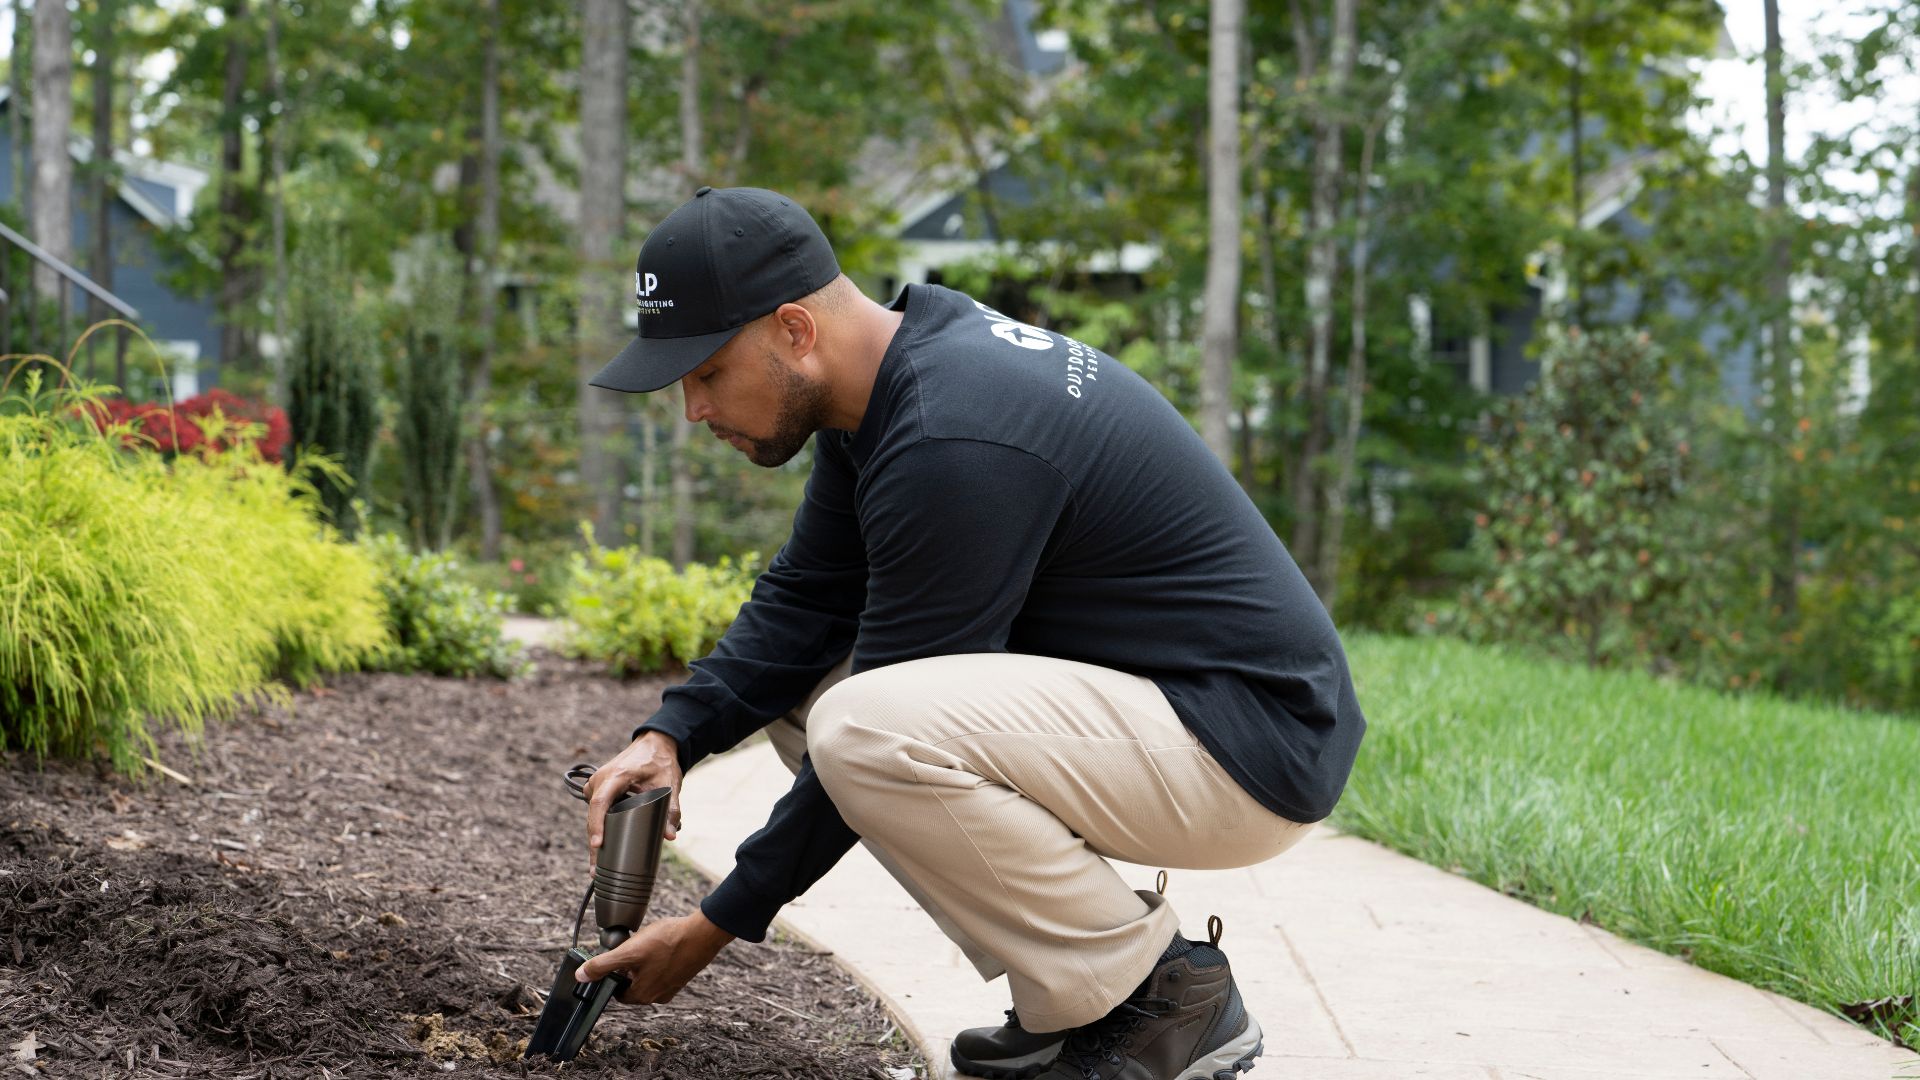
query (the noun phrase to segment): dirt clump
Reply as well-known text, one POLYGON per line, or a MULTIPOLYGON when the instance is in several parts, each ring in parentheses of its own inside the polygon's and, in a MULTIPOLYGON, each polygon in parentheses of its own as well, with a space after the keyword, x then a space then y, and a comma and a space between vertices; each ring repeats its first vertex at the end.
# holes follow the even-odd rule
POLYGON ((413 1024, 410 1036, 432 1059, 442 1061, 466 1059, 490 1061, 500 1065, 521 1059, 529 1040, 525 1035, 514 1041, 503 1031, 491 1031, 484 1039, 471 1033, 447 1030, 444 1015, 436 1013, 428 1015, 406 1015, 402 1017, 413 1024))

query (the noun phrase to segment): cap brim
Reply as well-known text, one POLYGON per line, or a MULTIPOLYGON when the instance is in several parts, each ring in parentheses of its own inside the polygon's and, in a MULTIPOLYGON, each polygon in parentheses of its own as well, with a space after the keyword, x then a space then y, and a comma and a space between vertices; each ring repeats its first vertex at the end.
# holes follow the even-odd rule
POLYGON ((589 381, 590 385, 630 393, 652 392, 676 382, 704 361, 745 328, 744 325, 709 334, 672 338, 654 338, 636 337, 589 381))

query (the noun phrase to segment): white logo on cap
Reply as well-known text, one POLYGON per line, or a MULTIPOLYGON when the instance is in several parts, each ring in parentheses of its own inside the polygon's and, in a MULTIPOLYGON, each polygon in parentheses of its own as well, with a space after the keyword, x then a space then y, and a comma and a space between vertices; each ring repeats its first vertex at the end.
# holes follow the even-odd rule
POLYGON ((644 287, 643 283, 643 275, 636 270, 635 280, 636 299, 648 296, 658 287, 658 280, 655 274, 649 273, 644 274, 644 287))

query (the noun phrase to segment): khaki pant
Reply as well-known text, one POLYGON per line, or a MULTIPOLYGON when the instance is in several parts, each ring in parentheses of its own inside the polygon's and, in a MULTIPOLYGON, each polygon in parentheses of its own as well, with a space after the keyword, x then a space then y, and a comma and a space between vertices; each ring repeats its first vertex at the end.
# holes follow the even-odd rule
POLYGON ((1194 738, 1150 679, 1078 662, 1020 654, 942 655, 850 675, 850 658, 835 668, 800 706, 767 728, 783 763, 796 772, 804 750, 847 824, 988 980, 1005 972, 1024 1028, 1045 1032, 1080 1026, 1106 1014, 1147 976, 1180 924, 1164 897, 1128 888, 1106 859, 1160 867, 1216 869, 1254 865, 1286 851, 1312 827, 1273 814, 1244 791, 1194 738))

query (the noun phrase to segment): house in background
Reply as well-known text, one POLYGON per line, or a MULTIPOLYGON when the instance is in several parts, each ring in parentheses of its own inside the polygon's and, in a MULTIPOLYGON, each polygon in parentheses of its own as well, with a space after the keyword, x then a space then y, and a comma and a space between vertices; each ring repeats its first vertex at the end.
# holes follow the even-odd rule
MULTIPOLYGON (((1451 369, 1459 381, 1486 395, 1519 395, 1539 377, 1539 363, 1528 355, 1531 343, 1566 292, 1564 269, 1548 256, 1512 269, 1510 294, 1478 319, 1463 311, 1437 311, 1416 298, 1408 313, 1414 340, 1426 361, 1451 369)), ((905 201, 896 235, 903 245, 898 269, 883 282, 889 297, 904 282, 941 282, 946 266, 985 255, 1014 253, 1018 245, 999 236, 985 207, 1024 208, 1036 203, 1035 177, 1011 167, 1002 153, 983 171, 947 175, 944 185, 905 201)), ((1591 311, 1597 322, 1633 321, 1644 304, 1657 300, 1674 316, 1688 320, 1702 316, 1699 344, 1718 359, 1725 400, 1751 411, 1759 397, 1755 347, 1728 331, 1729 300, 1693 296, 1671 284, 1654 297, 1652 286, 1592 290, 1591 311)), ((1644 152, 1627 152, 1599 162, 1584 183, 1582 230, 1612 231, 1635 243, 1650 241, 1654 231, 1636 205, 1646 196, 1644 174, 1655 158, 1644 152)), ((1056 79, 1071 72, 1070 46, 1063 32, 1035 29, 1033 0, 1006 0, 995 28, 1012 63, 1029 78, 1035 93, 1043 96, 1056 79)), ((1151 245, 1130 244, 1118 251, 1097 253, 1080 267, 1086 288, 1123 295, 1156 260, 1160 252, 1151 245)), ((1026 303, 1021 288, 995 288, 983 300, 1016 317, 1036 321, 1035 312, 1018 310, 1026 303)), ((1597 145, 1605 130, 1595 117, 1586 124, 1590 145, 1597 145)), ((1723 27, 1718 47, 1724 56, 1734 52, 1723 27)))
MULTIPOLYGON (((163 379, 150 352, 137 339, 128 346, 129 396, 137 400, 189 397, 218 383, 220 337, 213 298, 184 295, 166 283, 174 262, 155 243, 159 233, 185 224, 197 195, 210 181, 208 172, 188 166, 140 157, 118 149, 113 158, 121 171, 107 223, 112 240, 113 276, 111 293, 138 311, 141 329, 167 352, 168 375, 163 379)), ((68 141, 74 164, 71 267, 85 274, 92 246, 95 208, 83 170, 93 154, 91 140, 76 136, 68 141)), ((14 200, 11 135, 4 116, 13 105, 7 88, 0 85, 0 204, 14 200)), ((69 298, 71 312, 86 312, 87 294, 75 286, 69 298)), ((31 146, 27 147, 27 178, 31 175, 31 146)), ((107 358, 112 351, 104 344, 100 354, 107 358)), ((110 366, 100 376, 112 379, 110 366)))
MULTIPOLYGON (((901 244, 898 264, 881 278, 882 296, 890 298, 906 283, 944 283, 944 268, 984 256, 1014 253, 1019 246, 1003 237, 992 207, 1023 208, 1035 202, 1035 178, 1012 166, 1007 151, 998 151, 981 171, 947 168, 907 186, 898 193, 899 221, 892 234, 901 244)), ((1034 0, 1006 0, 986 28, 1012 77, 1024 80, 1030 108, 1037 108, 1050 94, 1058 80, 1070 74, 1070 44, 1064 31, 1036 28, 1034 0)), ((1155 261, 1159 251, 1151 245, 1129 244, 1119 251, 1093 253, 1078 265, 1082 287, 1123 294, 1139 291, 1139 275, 1155 261)), ((1024 289, 993 286, 978 298, 1017 318, 1029 318, 1024 289)))

